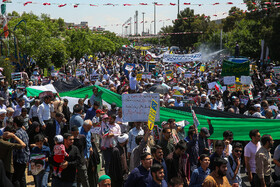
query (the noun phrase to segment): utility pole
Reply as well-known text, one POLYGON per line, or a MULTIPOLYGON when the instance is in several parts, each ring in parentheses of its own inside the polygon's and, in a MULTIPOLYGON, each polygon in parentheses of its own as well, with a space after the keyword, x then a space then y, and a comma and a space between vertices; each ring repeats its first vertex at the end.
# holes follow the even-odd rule
POLYGON ((144 28, 145 22, 144 17, 145 13, 143 12, 142 11, 143 17, 143 29, 142 36, 143 36, 145 31, 144 28))
POLYGON ((178 0, 178 13, 177 17, 179 15, 180 11, 180 0, 178 0))
POLYGON ((156 36, 156 6, 157 2, 154 2, 154 33, 156 36))
POLYGON ((135 14, 136 18, 136 22, 135 20, 136 24, 136 37, 138 34, 138 11, 136 9, 136 16, 135 14))
POLYGON ((223 30, 221 28, 220 39, 220 50, 222 50, 222 42, 223 30))

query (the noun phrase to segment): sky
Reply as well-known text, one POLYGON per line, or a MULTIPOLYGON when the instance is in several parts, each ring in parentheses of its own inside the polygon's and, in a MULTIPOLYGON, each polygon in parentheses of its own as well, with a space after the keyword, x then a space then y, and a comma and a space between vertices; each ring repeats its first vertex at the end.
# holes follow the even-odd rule
MULTIPOLYGON (((21 13, 24 12, 33 13, 40 16, 42 13, 47 14, 52 18, 63 18, 65 22, 69 22, 77 24, 83 21, 87 21, 89 27, 103 27, 106 25, 105 29, 118 34, 125 34, 125 29, 122 29, 121 25, 131 17, 132 19, 132 23, 134 23, 134 19, 135 11, 138 10, 138 33, 143 32, 143 24, 139 23, 143 20, 143 11, 145 13, 144 18, 148 23, 145 23, 145 32, 151 29, 154 33, 154 23, 150 23, 154 18, 154 9, 153 0, 75 0, 12 0, 12 3, 7 3, 7 13, 14 11, 21 13), (101 6, 108 3, 117 4, 119 6, 101 6), (28 1, 32 1, 32 3, 25 6, 23 4, 28 1), (57 4, 66 4, 66 6, 59 8, 57 4), (123 6, 123 4, 132 4, 137 6, 123 6), (51 6, 44 6, 43 3, 51 3, 51 6), (142 6, 138 3, 147 3, 147 6, 142 6), (76 3, 80 4, 77 8, 73 8, 76 3), (99 5, 98 7, 88 5, 90 4, 99 5), (115 24, 121 24, 118 26, 115 24)), ((242 10, 246 10, 246 5, 242 4, 244 0, 186 0, 184 1, 180 0, 180 10, 189 7, 194 10, 194 14, 204 14, 211 17, 211 20, 220 19, 226 17, 226 15, 232 6, 240 7, 242 10), (182 3, 191 3, 190 7, 182 3), (215 3, 221 3, 218 5, 211 5, 215 3), (191 4, 193 4, 204 4, 201 6, 191 4), (227 4, 227 2, 231 2, 234 4, 227 4), (214 17, 215 13, 218 17, 214 17)), ((176 19, 178 8, 178 0, 160 0, 156 2, 164 4, 176 3, 176 6, 156 6, 156 31, 158 32, 162 26, 172 25, 172 20, 176 19), (166 21, 168 18, 171 21, 166 21), (160 22, 158 20, 165 20, 160 22)), ((135 34, 134 25, 132 25, 132 34, 135 34)), ((129 32, 130 28, 126 30, 129 32)))

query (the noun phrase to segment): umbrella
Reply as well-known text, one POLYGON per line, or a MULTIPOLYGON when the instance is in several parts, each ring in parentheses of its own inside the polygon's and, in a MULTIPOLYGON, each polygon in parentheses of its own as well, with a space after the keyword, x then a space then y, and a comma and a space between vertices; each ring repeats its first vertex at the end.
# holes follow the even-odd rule
POLYGON ((155 84, 157 85, 153 85, 153 86, 149 88, 148 92, 158 93, 163 94, 168 93, 168 88, 167 87, 160 84, 155 84))

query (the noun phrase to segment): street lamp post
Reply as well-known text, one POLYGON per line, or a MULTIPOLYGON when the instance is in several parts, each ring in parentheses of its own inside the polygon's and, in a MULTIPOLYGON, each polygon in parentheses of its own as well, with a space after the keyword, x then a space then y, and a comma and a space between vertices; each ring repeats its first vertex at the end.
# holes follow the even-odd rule
POLYGON ((156 34, 156 6, 157 2, 154 2, 154 34, 156 34))
POLYGON ((144 23, 145 25, 144 17, 145 13, 143 12, 142 11, 143 17, 143 31, 142 36, 144 33, 144 23))

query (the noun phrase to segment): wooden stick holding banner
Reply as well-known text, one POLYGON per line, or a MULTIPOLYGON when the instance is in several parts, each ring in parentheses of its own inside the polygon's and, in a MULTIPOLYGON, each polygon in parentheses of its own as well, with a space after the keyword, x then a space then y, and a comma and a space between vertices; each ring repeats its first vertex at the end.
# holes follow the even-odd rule
POLYGON ((156 116, 158 103, 153 99, 152 98, 151 107, 150 105, 150 110, 148 120, 148 127, 151 131, 153 129, 156 116))

